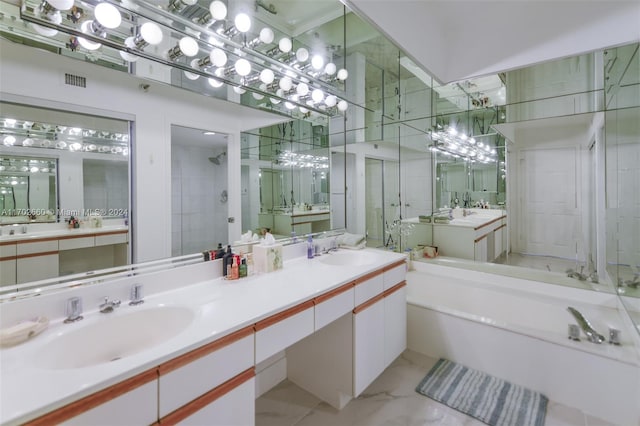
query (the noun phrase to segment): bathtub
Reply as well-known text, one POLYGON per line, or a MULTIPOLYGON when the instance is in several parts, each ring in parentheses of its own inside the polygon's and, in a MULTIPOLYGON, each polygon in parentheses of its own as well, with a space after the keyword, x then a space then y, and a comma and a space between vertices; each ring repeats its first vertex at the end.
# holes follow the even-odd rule
POLYGON ((408 348, 435 358, 443 357, 541 392, 553 401, 577 408, 588 414, 622 425, 640 425, 640 339, 615 294, 564 287, 529 280, 429 263, 414 262, 414 270, 407 273, 408 348), (574 306, 589 320, 594 328, 607 338, 609 327, 621 330, 622 346, 592 343, 583 338, 578 342, 567 339, 568 324, 575 322, 566 306, 574 306))

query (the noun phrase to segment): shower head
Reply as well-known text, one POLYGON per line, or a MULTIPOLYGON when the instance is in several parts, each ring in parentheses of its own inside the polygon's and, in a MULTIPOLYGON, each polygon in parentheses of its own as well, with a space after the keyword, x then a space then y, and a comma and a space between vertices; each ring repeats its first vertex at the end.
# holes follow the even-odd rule
POLYGON ((225 156, 226 154, 226 152, 222 152, 222 153, 214 157, 210 157, 208 158, 210 162, 216 165, 220 165, 221 163, 221 158, 225 156))

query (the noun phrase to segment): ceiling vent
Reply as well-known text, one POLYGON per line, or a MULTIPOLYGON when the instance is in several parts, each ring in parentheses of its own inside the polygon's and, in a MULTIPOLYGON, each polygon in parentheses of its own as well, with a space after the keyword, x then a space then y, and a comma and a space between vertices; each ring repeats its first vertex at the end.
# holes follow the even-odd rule
POLYGON ((65 73, 65 84, 68 85, 79 87, 86 88, 86 77, 84 77, 67 73, 65 73))

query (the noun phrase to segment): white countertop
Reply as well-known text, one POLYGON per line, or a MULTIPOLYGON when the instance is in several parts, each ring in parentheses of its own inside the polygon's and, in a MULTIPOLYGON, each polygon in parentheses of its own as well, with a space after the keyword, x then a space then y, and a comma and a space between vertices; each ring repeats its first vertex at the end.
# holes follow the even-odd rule
POLYGON ((472 209, 473 213, 466 216, 451 218, 448 223, 434 222, 433 219, 429 222, 420 222, 418 217, 410 218, 403 220, 403 222, 414 224, 418 224, 442 226, 453 226, 473 228, 480 228, 498 219, 506 216, 506 214, 503 210, 487 209, 472 209))
MULTIPOLYGON (((0 385, 0 423, 5 424, 18 424, 38 416, 125 379, 276 313, 319 295, 381 267, 405 258, 401 254, 365 248, 376 257, 374 262, 364 266, 333 266, 322 263, 321 258, 309 259, 301 257, 286 261, 282 270, 232 281, 219 278, 200 282, 177 289, 147 296, 144 304, 131 307, 124 302, 113 314, 100 314, 94 306, 92 311, 85 311, 83 320, 73 324, 62 324, 63 317, 53 319, 47 330, 23 344, 0 350, 0 371, 2 379, 0 385), (195 319, 183 332, 161 344, 116 361, 90 367, 64 370, 45 369, 34 365, 34 359, 45 350, 47 343, 80 327, 138 310, 154 308, 159 306, 179 306, 191 308, 195 313, 195 319)), ((69 350, 81 351, 82 347, 69 350)))
POLYGON ((20 232, 20 227, 17 227, 14 235, 0 235, 0 242, 26 241, 44 238, 53 238, 58 237, 62 238, 67 237, 81 236, 95 234, 100 234, 128 230, 128 226, 122 225, 110 225, 112 226, 92 227, 50 229, 35 231, 29 231, 25 234, 20 232))

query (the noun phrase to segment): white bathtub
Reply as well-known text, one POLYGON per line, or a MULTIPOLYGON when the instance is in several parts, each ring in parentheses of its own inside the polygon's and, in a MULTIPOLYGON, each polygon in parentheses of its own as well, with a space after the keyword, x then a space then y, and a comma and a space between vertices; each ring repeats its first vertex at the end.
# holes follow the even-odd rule
POLYGON ((408 272, 408 348, 430 356, 447 358, 541 392, 554 401, 580 409, 587 413, 621 425, 640 425, 640 341, 628 317, 622 311, 619 299, 613 294, 569 288, 533 281, 439 265, 415 262, 415 271, 408 272), (608 337, 609 326, 622 331, 622 345, 594 344, 583 338, 578 343, 567 339, 568 324, 576 322, 566 309, 568 305, 575 307, 588 319, 596 330, 608 337))

